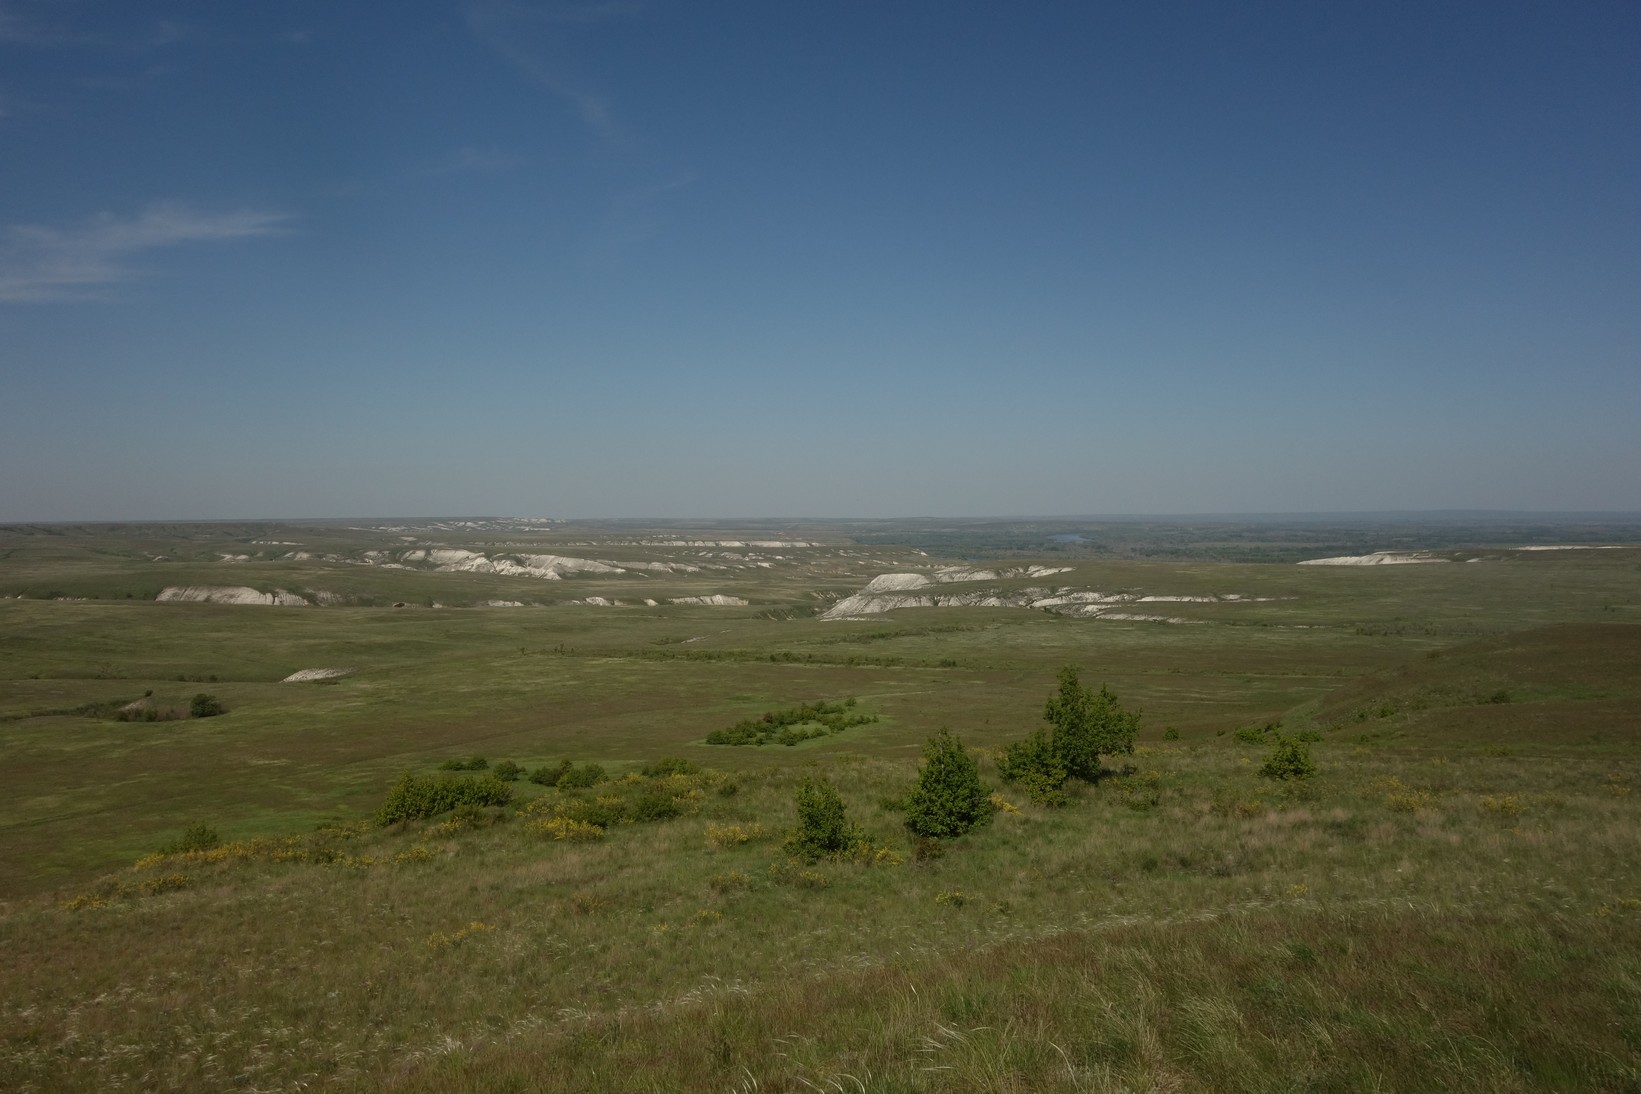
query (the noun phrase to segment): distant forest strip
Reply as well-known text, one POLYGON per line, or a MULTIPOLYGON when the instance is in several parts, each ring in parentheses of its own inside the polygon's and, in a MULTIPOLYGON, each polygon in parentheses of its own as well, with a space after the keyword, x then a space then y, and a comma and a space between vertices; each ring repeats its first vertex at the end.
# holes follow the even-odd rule
POLYGON ((532 654, 567 656, 595 659, 624 659, 657 661, 803 664, 950 669, 961 667, 955 658, 934 659, 887 656, 800 653, 789 650, 772 651, 743 649, 615 649, 603 648, 583 649, 565 646, 529 650, 532 654))

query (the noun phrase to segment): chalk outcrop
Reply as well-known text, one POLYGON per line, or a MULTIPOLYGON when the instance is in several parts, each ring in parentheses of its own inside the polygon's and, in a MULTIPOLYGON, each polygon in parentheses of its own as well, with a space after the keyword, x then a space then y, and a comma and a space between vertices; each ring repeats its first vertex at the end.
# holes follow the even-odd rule
POLYGON ((934 592, 940 584, 1025 576, 1040 576, 1063 572, 1070 568, 1028 567, 999 571, 944 569, 929 575, 906 573, 885 574, 874 577, 862 591, 839 601, 819 617, 824 620, 858 618, 904 608, 933 607, 990 607, 1039 609, 1076 617, 1176 623, 1202 622, 1178 617, 1115 611, 1118 606, 1162 602, 1215 603, 1248 603, 1271 599, 1233 594, 1211 595, 1168 595, 1102 592, 1061 587, 996 588, 966 592, 934 592))
POLYGON ((1339 556, 1299 561, 1296 565, 1309 566, 1372 566, 1429 563, 1442 563, 1450 561, 1446 558, 1436 557, 1426 552, 1412 552, 1382 551, 1358 556, 1339 556))
POLYGON ((164 588, 154 599, 158 602, 184 602, 250 605, 289 606, 309 606, 310 602, 302 597, 283 590, 275 590, 267 594, 246 586, 173 586, 164 588))

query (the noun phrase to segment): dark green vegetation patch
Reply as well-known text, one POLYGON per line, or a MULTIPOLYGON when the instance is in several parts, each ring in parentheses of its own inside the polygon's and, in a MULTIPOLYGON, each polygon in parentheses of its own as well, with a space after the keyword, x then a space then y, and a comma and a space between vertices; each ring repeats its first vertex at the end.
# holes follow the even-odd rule
POLYGON ((869 724, 878 720, 876 715, 852 712, 857 700, 851 697, 839 703, 821 701, 767 712, 757 718, 743 720, 728 729, 715 731, 706 737, 706 742, 713 745, 760 746, 775 743, 787 746, 840 733, 852 727, 869 724))

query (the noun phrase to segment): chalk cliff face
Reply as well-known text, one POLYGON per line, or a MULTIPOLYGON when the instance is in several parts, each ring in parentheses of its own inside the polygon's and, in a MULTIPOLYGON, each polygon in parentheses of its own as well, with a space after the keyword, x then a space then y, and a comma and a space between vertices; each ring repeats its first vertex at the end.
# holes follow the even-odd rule
POLYGON ((610 561, 546 554, 490 555, 458 548, 416 548, 398 551, 368 550, 357 556, 315 554, 305 551, 291 552, 282 557, 294 561, 317 559, 324 561, 401 569, 431 569, 441 572, 466 572, 556 580, 575 574, 620 574, 638 571, 697 573, 702 567, 686 563, 653 561, 610 561))
POLYGON ((926 607, 1007 607, 1039 609, 1072 616, 1179 623, 1194 622, 1183 618, 1115 611, 1118 606, 1158 602, 1247 603, 1262 599, 1232 594, 1206 595, 1142 595, 1138 593, 1110 593, 1061 587, 994 588, 959 592, 932 591, 940 585, 965 582, 996 581, 1021 577, 1038 577, 1067 572, 1069 568, 1030 567, 996 570, 945 568, 928 574, 898 573, 878 575, 859 592, 840 601, 819 617, 823 619, 855 618, 903 608, 926 607))
POLYGON ((248 605, 295 606, 308 606, 311 602, 299 596, 279 589, 267 594, 249 587, 239 586, 173 586, 162 589, 155 599, 160 602, 195 602, 248 605))
POLYGON ((1357 566, 1369 566, 1449 562, 1446 558, 1434 557, 1424 552, 1405 552, 1383 551, 1359 556, 1339 556, 1301 561, 1296 565, 1357 566))
POLYGON ((565 574, 580 572, 614 574, 624 572, 621 566, 593 560, 562 556, 533 554, 491 557, 477 552, 450 548, 422 548, 403 552, 397 561, 407 564, 427 563, 443 572, 467 572, 530 577, 549 580, 560 580, 565 574))

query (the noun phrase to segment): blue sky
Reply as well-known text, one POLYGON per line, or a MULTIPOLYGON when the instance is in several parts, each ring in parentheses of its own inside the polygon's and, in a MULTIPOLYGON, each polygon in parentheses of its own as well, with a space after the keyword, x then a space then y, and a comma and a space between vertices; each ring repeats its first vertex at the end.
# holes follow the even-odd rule
POLYGON ((0 520, 479 514, 578 516, 1012 515, 1425 509, 1641 510, 1641 9, 1632 3, 928 3, 609 2, 194 3, 0 0, 0 520))

